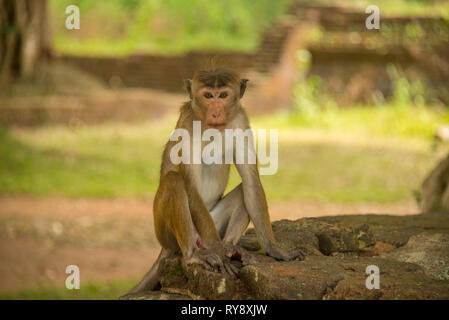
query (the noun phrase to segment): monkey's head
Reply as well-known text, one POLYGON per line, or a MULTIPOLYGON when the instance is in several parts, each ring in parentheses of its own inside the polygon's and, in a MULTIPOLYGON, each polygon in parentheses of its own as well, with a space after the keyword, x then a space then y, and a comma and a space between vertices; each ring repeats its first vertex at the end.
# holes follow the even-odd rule
POLYGON ((233 71, 226 69, 216 69, 208 71, 199 71, 195 72, 192 80, 185 80, 185 84, 191 100, 194 114, 200 119, 205 122, 208 128, 223 129, 230 120, 234 117, 241 106, 239 102, 243 96, 246 88, 247 79, 242 79, 233 71))

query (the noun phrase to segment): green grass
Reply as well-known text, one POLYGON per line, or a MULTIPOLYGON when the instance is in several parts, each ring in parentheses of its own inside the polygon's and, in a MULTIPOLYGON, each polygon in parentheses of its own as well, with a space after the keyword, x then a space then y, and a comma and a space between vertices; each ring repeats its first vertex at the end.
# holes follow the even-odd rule
POLYGON ((325 108, 313 105, 293 113, 291 112, 283 112, 279 113, 275 116, 271 116, 260 117, 255 123, 261 126, 268 127, 297 128, 318 128, 327 132, 352 133, 367 135, 375 137, 394 138, 428 140, 432 139, 438 126, 449 123, 449 112, 447 108, 430 108, 423 106, 415 106, 411 107, 406 105, 385 104, 377 106, 355 106, 342 109, 332 106, 325 108))
MULTIPOLYGON (((64 127, 50 127, 33 130, 14 130, 10 132, 3 130, 0 135, 0 151, 1 155, 0 168, 0 192, 11 194, 57 195, 98 197, 105 196, 132 196, 153 195, 157 186, 160 157, 163 147, 162 139, 151 138, 161 136, 154 124, 134 127, 115 125, 107 125, 83 128, 74 130, 64 127)), ((170 131, 167 125, 165 137, 170 131)))
POLYGON ((27 289, 9 292, 0 292, 0 300, 117 300, 120 296, 129 291, 129 290, 138 281, 124 280, 115 280, 115 281, 81 284, 79 289, 69 290, 62 287, 45 287, 34 289, 27 289))
MULTIPOLYGON (((448 121, 448 113, 432 109, 405 108, 398 110, 386 107, 369 109, 365 107, 355 107, 337 111, 322 111, 313 116, 295 113, 289 116, 282 114, 256 118, 252 121, 255 128, 279 129, 279 168, 276 175, 261 177, 269 200, 306 200, 347 203, 368 202, 381 203, 407 201, 412 199, 413 190, 418 189, 422 180, 445 150, 433 153, 431 137, 437 125, 448 121)), ((121 197, 125 196, 152 197, 157 190, 162 149, 175 123, 176 118, 170 117, 156 122, 132 124, 111 124, 74 128, 51 126, 32 129, 4 129, 0 131, 0 194, 46 196, 59 195, 73 197, 121 197)), ((235 186, 240 179, 233 169, 230 186, 235 186)))

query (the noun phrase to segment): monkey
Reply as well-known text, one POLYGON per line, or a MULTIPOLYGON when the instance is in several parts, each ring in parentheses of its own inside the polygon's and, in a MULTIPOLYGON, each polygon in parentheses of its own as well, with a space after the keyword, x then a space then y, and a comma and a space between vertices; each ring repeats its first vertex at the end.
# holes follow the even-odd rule
MULTIPOLYGON (((234 163, 242 181, 235 189, 224 195, 230 173, 230 164, 188 164, 184 163, 174 164, 169 155, 177 142, 169 140, 164 148, 160 173, 160 183, 153 202, 153 210, 155 234, 162 248, 156 262, 143 278, 129 293, 135 293, 147 290, 154 290, 159 286, 160 264, 162 259, 181 253, 184 265, 199 264, 212 271, 220 271, 235 276, 239 271, 230 261, 229 257, 235 252, 244 255, 236 245, 245 231, 250 221, 254 224, 259 243, 268 255, 278 260, 304 260, 304 253, 300 250, 288 252, 281 248, 276 242, 270 221, 266 196, 259 175, 257 164, 244 163, 240 164, 234 163)), ((248 116, 241 103, 249 80, 243 79, 233 70, 222 68, 213 68, 195 72, 192 79, 184 80, 189 99, 181 107, 176 129, 185 129, 192 137, 193 121, 200 121, 202 133, 207 129, 215 129, 222 132, 226 129, 240 129, 245 130, 250 128, 248 116)))

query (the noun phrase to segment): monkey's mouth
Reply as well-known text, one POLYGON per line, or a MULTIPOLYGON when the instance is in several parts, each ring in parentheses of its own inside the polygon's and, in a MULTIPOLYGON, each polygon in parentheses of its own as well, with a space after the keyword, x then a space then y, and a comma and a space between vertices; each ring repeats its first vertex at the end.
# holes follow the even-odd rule
POLYGON ((219 130, 225 128, 226 124, 227 123, 223 123, 213 124, 209 123, 206 125, 210 128, 219 129, 219 130))

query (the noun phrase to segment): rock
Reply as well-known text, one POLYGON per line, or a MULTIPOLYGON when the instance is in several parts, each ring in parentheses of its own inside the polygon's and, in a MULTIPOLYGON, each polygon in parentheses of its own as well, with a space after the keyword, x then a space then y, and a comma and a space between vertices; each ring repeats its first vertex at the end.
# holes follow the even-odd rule
POLYGON ((337 252, 358 252, 375 243, 373 234, 368 225, 365 224, 357 227, 341 227, 329 225, 324 228, 317 234, 319 241, 319 248, 322 253, 328 255, 337 252))
POLYGON ((367 258, 354 258, 341 260, 337 263, 347 271, 343 280, 339 281, 336 286, 327 292, 322 299, 389 299, 447 299, 449 296, 449 287, 447 282, 439 281, 429 278, 418 265, 375 257, 367 258), (380 289, 373 289, 369 290, 366 286, 367 275, 366 268, 371 265, 378 266, 380 273, 380 280, 379 278, 380 289))
POLYGON ((349 260, 345 261, 346 267, 354 272, 350 275, 346 275, 344 279, 338 282, 336 286, 328 291, 322 298, 326 300, 343 299, 347 300, 352 299, 375 300, 380 299, 384 300, 401 299, 448 299, 449 295, 449 283, 445 281, 439 281, 428 277, 418 265, 391 260, 375 258, 361 258, 358 262, 349 260), (367 265, 375 265, 379 267, 380 272, 379 289, 367 289, 366 284, 367 275, 365 273, 367 265))
POLYGON ((188 281, 188 292, 200 297, 206 297, 209 299, 232 299, 238 293, 237 290, 239 283, 236 279, 222 273, 206 271, 206 270, 199 266, 191 266, 186 269, 186 274, 188 281))
MULTIPOLYGON (((350 227, 327 223, 315 218, 306 218, 294 221, 284 220, 273 222, 273 229, 276 239, 286 250, 302 249, 309 255, 320 255, 322 254, 329 255, 335 252, 357 252, 375 243, 373 234, 368 225, 364 224, 350 227)), ((249 250, 256 251, 260 249, 254 229, 250 229, 241 240, 238 244, 249 250)))
POLYGON ((368 257, 377 256, 382 254, 393 250, 397 248, 393 245, 381 241, 377 241, 374 246, 371 246, 366 248, 360 252, 360 256, 368 257))
MULTIPOLYGON (((317 237, 314 232, 303 226, 294 222, 286 220, 280 220, 282 221, 277 221, 272 224, 275 237, 282 247, 288 250, 302 249, 309 255, 321 255, 319 248, 319 242, 317 237)), ((254 229, 249 229, 239 242, 239 245, 248 250, 253 251, 259 251, 261 248, 254 229)))
POLYGON ((307 254, 305 261, 278 261, 266 255, 259 245, 254 230, 250 229, 238 244, 248 250, 253 262, 247 266, 237 260, 231 262, 241 270, 236 278, 217 272, 210 272, 197 265, 183 267, 180 256, 162 261, 161 290, 145 294, 126 296, 125 299, 160 299, 164 298, 177 299, 372 299, 449 299, 449 222, 446 215, 395 216, 381 215, 359 215, 301 219, 294 221, 285 220, 273 222, 275 236, 280 245, 288 250, 303 249, 307 254), (380 288, 369 290, 366 285, 367 277, 367 266, 378 266, 380 274, 380 288))
MULTIPOLYGON (((207 271, 199 265, 192 265, 185 268, 182 265, 180 256, 178 257, 163 260, 161 264, 162 271, 161 282, 162 290, 169 292, 177 292, 189 296, 194 299, 199 299, 206 296, 209 299, 231 299, 238 294, 242 298, 245 294, 238 279, 229 276, 223 273, 207 271)), ((234 262, 241 268, 241 264, 234 262)))
POLYGON ((407 243, 409 238, 422 232, 439 233, 447 233, 449 229, 449 219, 447 215, 443 214, 423 214, 417 215, 399 216, 372 214, 364 215, 352 215, 325 217, 319 218, 319 220, 325 222, 342 226, 351 226, 367 224, 372 232, 376 241, 380 241, 399 247, 403 246, 407 243))
POLYGON ((190 296, 180 294, 163 292, 164 291, 150 291, 139 294, 131 294, 123 296, 118 299, 122 300, 191 300, 190 296))
POLYGON ((449 280, 449 234, 437 234, 421 233, 418 235, 410 237, 407 244, 405 246, 391 252, 382 254, 382 257, 416 264, 422 266, 430 277, 441 280, 449 280))
POLYGON ((321 299, 328 287, 333 287, 339 280, 343 279, 344 269, 330 265, 332 258, 324 256, 311 256, 304 261, 263 263, 244 267, 238 276, 247 287, 252 297, 256 299, 321 299))

